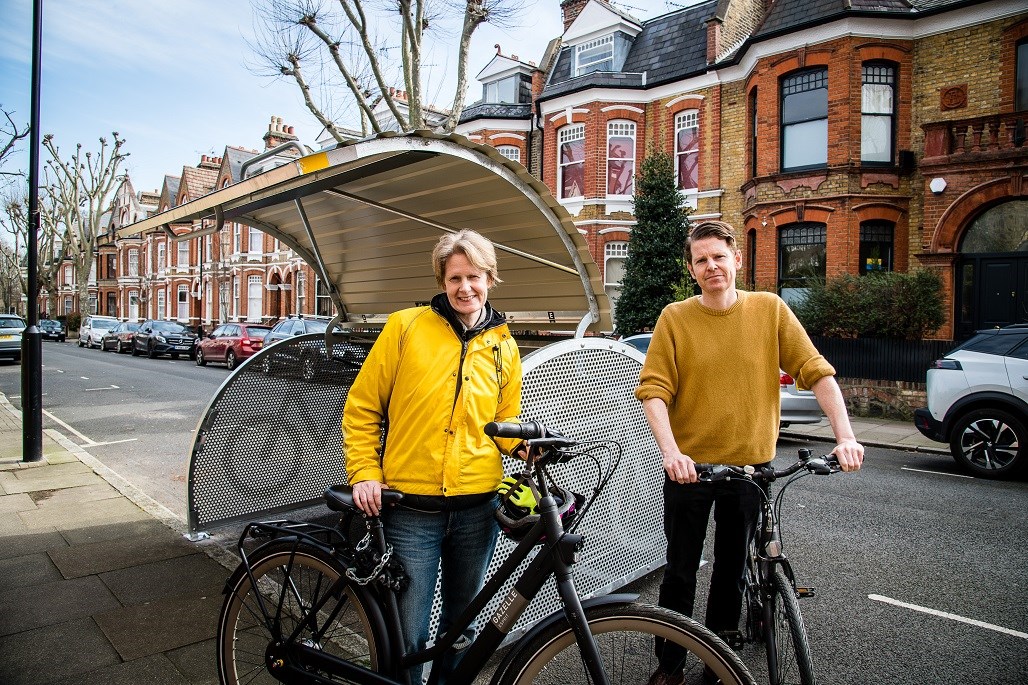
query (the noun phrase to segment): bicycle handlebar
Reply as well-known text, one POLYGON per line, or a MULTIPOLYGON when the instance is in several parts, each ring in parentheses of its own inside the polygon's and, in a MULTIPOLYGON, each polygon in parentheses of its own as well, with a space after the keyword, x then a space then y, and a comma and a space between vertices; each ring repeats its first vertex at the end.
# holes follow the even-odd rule
POLYGON ((786 477, 804 469, 815 475, 830 475, 840 471, 838 460, 835 455, 829 454, 816 457, 810 456, 807 449, 808 455, 801 455, 797 462, 782 469, 776 469, 771 466, 756 467, 715 464, 696 464, 696 469, 700 482, 715 482, 729 479, 733 477, 742 477, 750 480, 770 482, 780 478, 786 477))
POLYGON ((485 425, 484 432, 491 437, 502 437, 526 440, 535 440, 550 437, 560 437, 556 434, 551 434, 544 425, 536 421, 529 421, 524 423, 502 422, 490 422, 485 425))

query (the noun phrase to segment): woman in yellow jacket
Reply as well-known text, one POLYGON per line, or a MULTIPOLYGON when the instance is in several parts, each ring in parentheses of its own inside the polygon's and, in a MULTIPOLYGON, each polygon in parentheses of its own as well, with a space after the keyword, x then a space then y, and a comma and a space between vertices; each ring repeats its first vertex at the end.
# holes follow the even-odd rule
MULTIPOLYGON (((423 648, 429 637, 429 617, 441 560, 443 606, 438 633, 443 634, 480 588, 499 532, 495 521, 496 489, 502 477, 501 451, 509 454, 518 441, 486 436, 483 429, 489 421, 513 421, 520 413, 522 372, 519 351, 502 316, 487 303, 488 290, 500 282, 493 244, 474 231, 466 230, 441 237, 432 254, 435 277, 444 292, 435 296, 430 305, 392 313, 349 392, 343 414, 347 474, 357 506, 370 515, 381 511, 381 488, 393 487, 406 493, 402 506, 381 512, 387 538, 410 578, 410 586, 399 598, 408 652, 423 648), (386 449, 380 454, 381 425, 388 425, 386 449)), ((411 683, 421 683, 422 666, 411 668, 411 683)), ((440 684, 456 662, 446 663, 440 684)))

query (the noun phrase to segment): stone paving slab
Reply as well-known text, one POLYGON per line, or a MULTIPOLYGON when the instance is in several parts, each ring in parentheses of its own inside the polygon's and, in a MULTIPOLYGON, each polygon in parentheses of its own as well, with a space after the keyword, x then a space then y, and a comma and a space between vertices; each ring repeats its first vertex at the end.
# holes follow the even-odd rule
POLYGON ((66 621, 89 616, 98 612, 111 610, 120 606, 116 598, 96 576, 78 579, 54 581, 20 588, 17 592, 10 592, 0 595, 0 635, 8 635, 66 621))
POLYGON ((59 531, 69 545, 79 545, 142 535, 153 533, 163 535, 168 529, 165 525, 151 518, 129 520, 113 522, 74 528, 64 528, 59 531))
POLYGON ((119 663, 118 654, 92 619, 85 617, 57 625, 52 625, 6 637, 0 637, 0 683, 7 685, 37 685, 68 677, 73 682, 85 684, 91 682, 81 677, 83 673, 119 663))
POLYGON ((211 639, 166 652, 165 656, 173 662, 178 670, 192 685, 219 685, 220 682, 217 675, 216 654, 216 641, 211 639))
POLYGON ((227 574, 226 569, 203 553, 194 553, 188 556, 167 559, 143 565, 134 565, 114 571, 100 574, 101 580, 122 604, 143 604, 170 597, 197 597, 220 596, 227 574))
POLYGON ((51 551, 50 557, 66 579, 101 573, 180 556, 196 554, 195 546, 174 532, 162 527, 146 534, 105 540, 93 543, 78 544, 51 551))
POLYGON ((48 490, 38 490, 27 493, 37 506, 66 507, 73 508, 82 503, 122 497, 121 493, 105 481, 101 480, 96 483, 68 488, 48 490))
POLYGON ((29 529, 47 528, 68 529, 87 526, 94 522, 101 521, 105 523, 148 519, 149 515, 132 502, 124 498, 84 503, 73 509, 57 507, 41 507, 29 512, 21 512, 17 515, 29 529))
POLYGON ((155 655, 94 670, 84 674, 56 681, 51 685, 82 685, 86 683, 93 685, 189 685, 190 681, 181 674, 173 663, 164 654, 155 655))
POLYGON ((0 559, 0 591, 6 592, 20 587, 61 580, 63 576, 44 551, 6 559, 0 559))
POLYGON ((65 538, 56 529, 28 531, 18 519, 15 518, 11 521, 0 519, 0 558, 11 558, 62 547, 67 545, 65 538))
POLYGON ((94 619, 123 660, 128 661, 178 648, 214 637, 222 600, 219 593, 201 598, 166 598, 146 605, 126 607, 95 615, 94 619))
POLYGON ((90 470, 84 471, 55 472, 47 470, 41 470, 37 472, 25 471, 0 473, 0 478, 4 479, 3 486, 7 494, 27 493, 35 491, 77 487, 82 486, 97 485, 103 482, 101 478, 90 470))
POLYGON ((30 496, 26 493, 18 493, 16 494, 8 494, 0 495, 0 515, 10 513, 35 509, 36 505, 30 496))

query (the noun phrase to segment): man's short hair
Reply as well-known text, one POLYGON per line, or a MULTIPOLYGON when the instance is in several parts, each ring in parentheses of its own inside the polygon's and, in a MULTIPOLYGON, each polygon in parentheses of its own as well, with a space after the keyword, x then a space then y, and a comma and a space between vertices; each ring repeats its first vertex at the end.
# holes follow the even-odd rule
POLYGON ((456 252, 462 253, 475 268, 486 273, 491 277, 493 286, 502 282, 498 275, 497 258, 493 244, 486 238, 480 234, 470 229, 463 229, 455 233, 442 235, 433 250, 432 257, 434 273, 439 287, 444 289, 445 267, 447 260, 456 252))
POLYGON ((736 250, 736 237, 734 228, 726 222, 710 220, 712 221, 703 221, 692 228, 685 242, 684 253, 685 259, 688 264, 691 264, 692 255, 691 250, 691 245, 693 241, 713 237, 723 240, 733 252, 736 250))

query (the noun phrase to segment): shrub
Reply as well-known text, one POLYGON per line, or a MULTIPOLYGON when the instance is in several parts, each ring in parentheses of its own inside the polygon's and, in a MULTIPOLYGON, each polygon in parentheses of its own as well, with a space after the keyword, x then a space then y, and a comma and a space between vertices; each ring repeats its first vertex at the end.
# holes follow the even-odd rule
POLYGON ((80 328, 81 320, 81 314, 78 312, 71 312, 65 317, 66 329, 68 331, 76 331, 80 328))
POLYGON ((914 340, 922 339, 937 330, 944 322, 941 280, 936 272, 924 269, 912 273, 882 272, 862 276, 844 275, 823 283, 814 283, 803 300, 793 305, 797 316, 810 334, 832 337, 865 337, 914 340))

